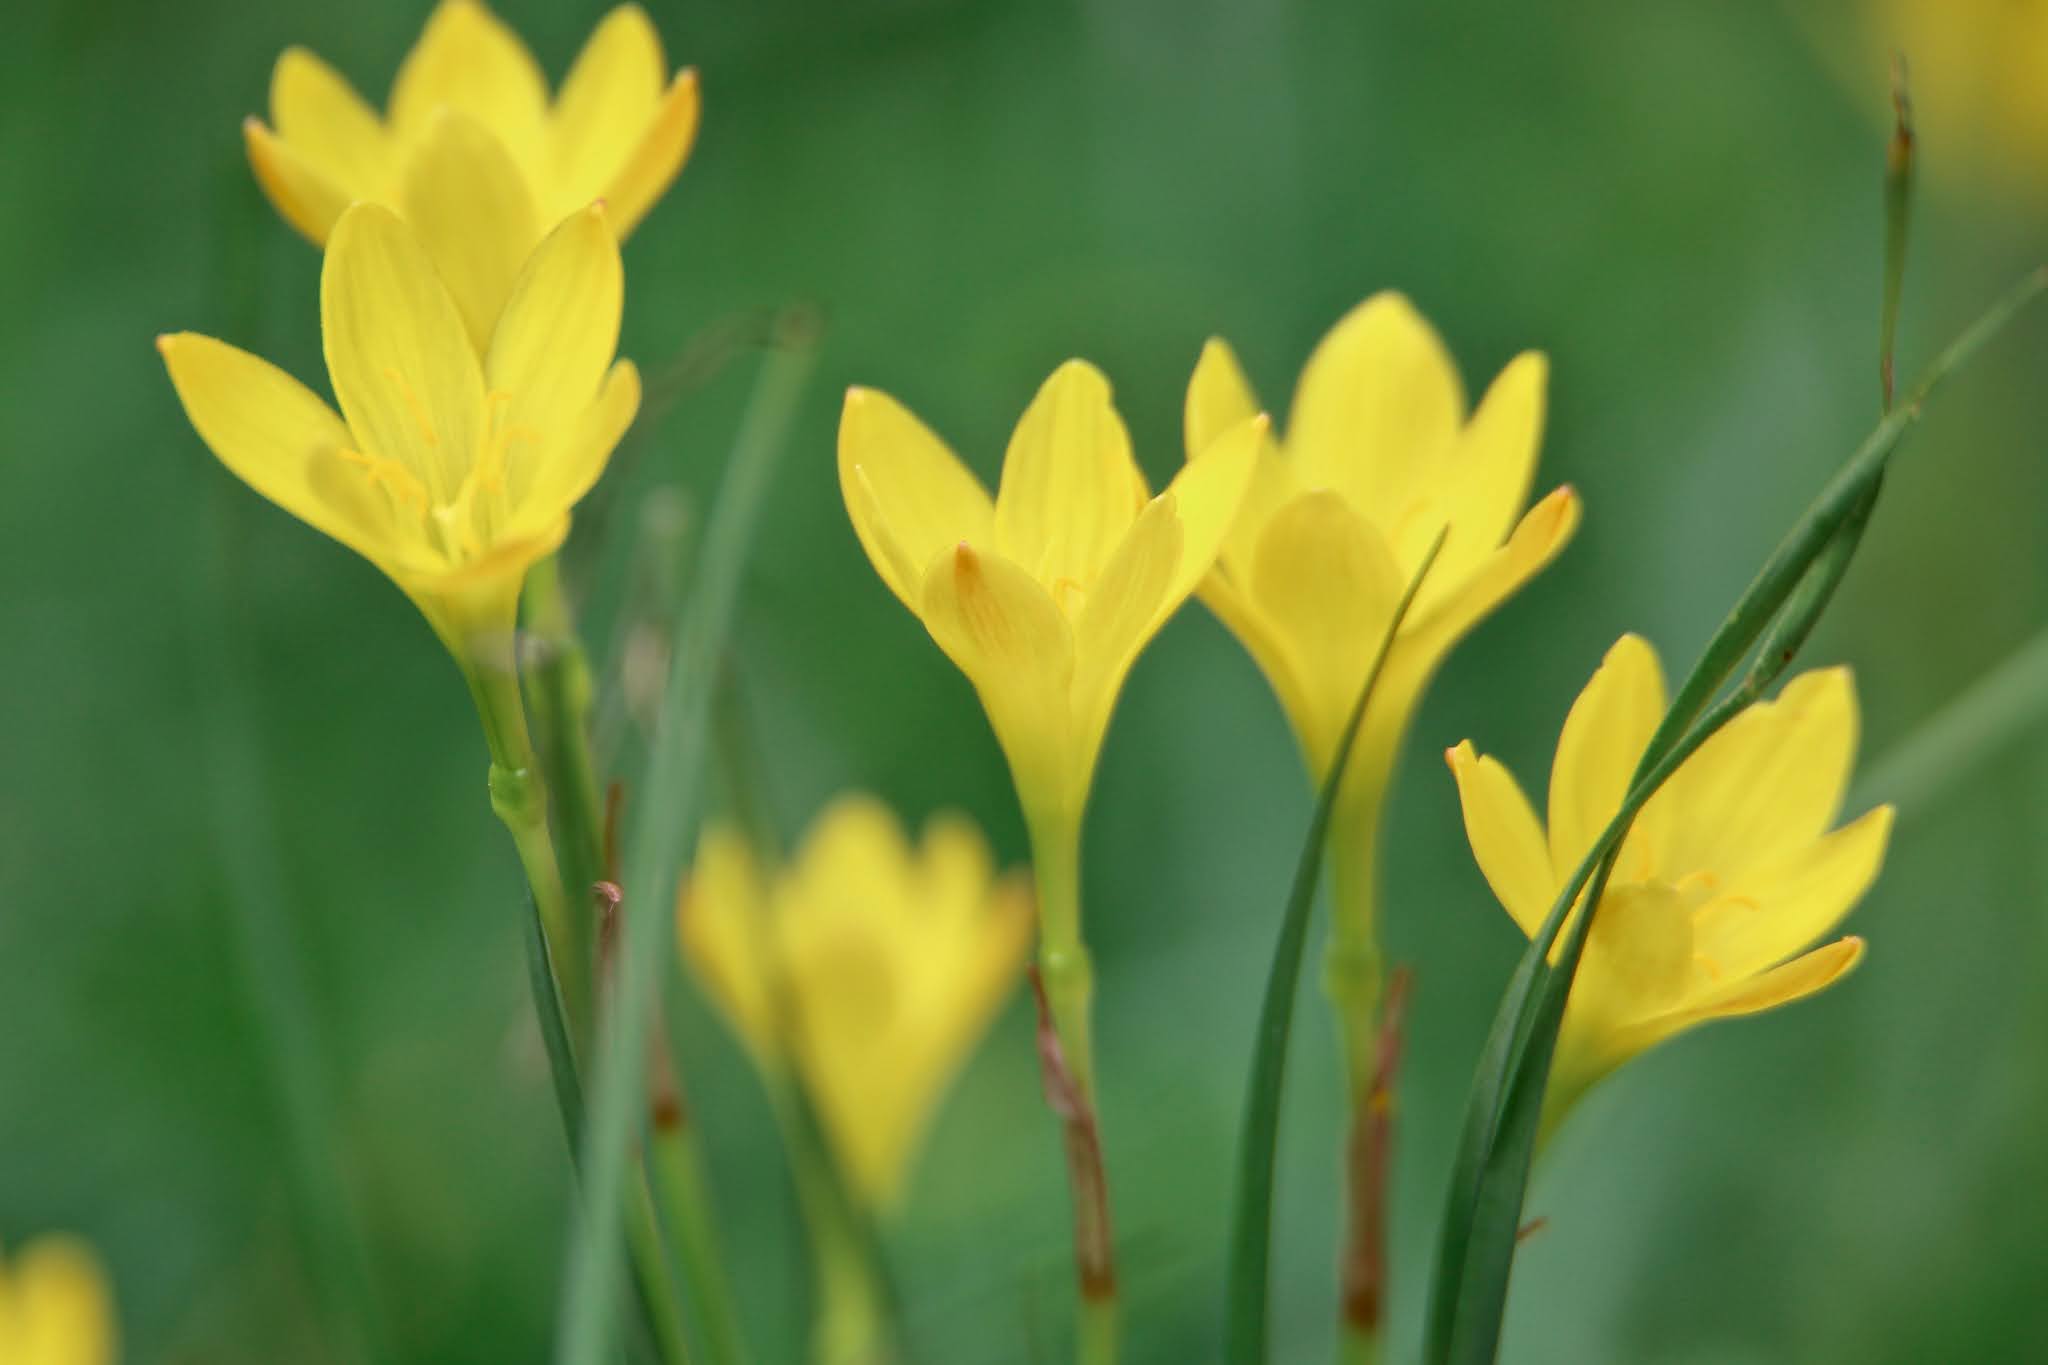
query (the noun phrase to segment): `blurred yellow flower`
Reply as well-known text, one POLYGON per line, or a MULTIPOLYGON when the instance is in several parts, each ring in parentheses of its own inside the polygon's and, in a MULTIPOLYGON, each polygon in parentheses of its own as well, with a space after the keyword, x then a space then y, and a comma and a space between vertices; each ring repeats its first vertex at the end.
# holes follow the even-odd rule
POLYGON ((562 543, 574 504, 595 481, 638 408, 639 379, 630 361, 613 362, 622 305, 622 274, 616 242, 599 209, 572 215, 531 255, 482 357, 469 344, 453 301, 413 233, 390 210, 363 203, 345 212, 329 239, 321 282, 323 346, 340 414, 293 378, 258 357, 206 336, 178 332, 157 341, 193 427, 224 464, 259 493, 371 561, 413 598, 460 661, 509 643, 520 585, 529 566, 562 543))
POLYGON ((282 53, 272 77, 270 100, 274 128, 251 116, 244 125, 248 154, 257 178, 281 215, 317 244, 323 244, 351 201, 378 202, 403 214, 439 266, 478 350, 484 349, 520 269, 538 242, 561 220, 601 199, 614 230, 622 241, 676 177, 693 144, 699 117, 699 90, 694 69, 670 77, 657 32, 638 4, 620 5, 601 20, 551 104, 542 71, 516 34, 477 0, 442 0, 397 74, 383 119, 323 60, 297 46, 282 53))
POLYGON ((0 1361, 7 1365, 108 1365, 115 1357, 117 1336, 111 1296, 104 1272, 91 1250, 74 1239, 49 1235, 31 1242, 9 1260, 0 1260, 0 1361))
POLYGON ((1010 438, 995 499, 940 440, 892 397, 862 388, 848 391, 839 434, 840 484, 854 529, 878 573, 974 684, 1011 766, 1018 793, 1035 830, 1076 827, 1116 697, 1136 657, 1211 566, 1246 489, 1264 421, 1248 413, 1201 463, 1190 466, 1158 497, 1150 497, 1104 375, 1078 359, 1064 364, 1042 386, 1010 438))
MULTIPOLYGON (((2003 191, 2038 196, 2048 188, 2048 0, 1858 0, 1863 40, 1841 45, 1835 63, 1872 110, 1885 109, 1885 59, 1894 51, 1905 57, 1916 130, 1935 150, 1925 161, 1937 175, 1965 171, 2003 191)), ((1839 31, 1832 21, 1839 10, 1815 14, 1824 44, 1839 31)))
POLYGON ((1018 978, 1033 930, 1028 884, 1017 874, 997 876, 983 837, 964 817, 941 814, 927 823, 921 845, 913 850, 893 812, 872 797, 848 794, 820 814, 788 867, 773 876, 760 867, 745 839, 727 826, 707 829, 679 907, 679 938, 686 955, 764 1069, 775 1070, 793 1058, 849 1176, 873 1206, 891 1205, 901 1192, 906 1167, 944 1089, 1018 978))
MULTIPOLYGON (((1863 954, 1862 939, 1847 936, 1813 949, 1869 889, 1882 863, 1894 812, 1884 805, 1831 832, 1854 762, 1859 710, 1846 668, 1802 673, 1773 701, 1752 706, 1701 747, 1646 804, 1621 846, 1568 1002, 1546 1099, 1547 1127, 1592 1084, 1642 1050, 1709 1019, 1756 1013, 1819 991, 1851 969, 1863 954)), ((1567 716, 1553 762, 1546 831, 1507 769, 1462 743, 1448 753, 1476 861, 1497 897, 1526 934, 1537 931, 1572 872, 1620 806, 1641 755, 1666 708, 1665 684, 1654 651, 1639 637, 1625 636, 1614 646, 1567 716)))
MULTIPOLYGON (((1570 487, 1560 488, 1524 514, 1542 432, 1547 364, 1542 354, 1524 353, 1509 364, 1468 418, 1461 379, 1441 340, 1404 296, 1376 294, 1335 324, 1311 355, 1298 381, 1284 442, 1264 442, 1244 506, 1199 594, 1243 642, 1278 693, 1317 779, 1326 773, 1342 730, 1396 603, 1440 529, 1448 536, 1395 642, 1347 767, 1347 792, 1375 793, 1384 786, 1406 723, 1436 666, 1463 635, 1552 559, 1578 526, 1579 502, 1570 487)), ((1260 406, 1228 343, 1212 338, 1199 359, 1186 398, 1185 435, 1190 469, 1199 469, 1260 406)))

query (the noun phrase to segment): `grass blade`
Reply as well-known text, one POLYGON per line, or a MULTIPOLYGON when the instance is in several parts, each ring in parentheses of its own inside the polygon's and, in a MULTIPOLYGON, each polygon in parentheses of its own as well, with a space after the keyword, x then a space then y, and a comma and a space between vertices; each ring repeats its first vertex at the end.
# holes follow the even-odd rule
POLYGON ((555 1354, 560 1365, 596 1365, 605 1358, 615 1327, 615 1295, 623 1251, 622 1210, 644 1114, 647 1040, 672 944, 674 917, 658 910, 673 903, 677 878, 697 820, 717 669, 736 604, 747 552, 775 464, 811 368, 815 327, 808 316, 790 316, 779 331, 780 344, 765 359, 708 526, 696 583, 683 612, 627 867, 626 893, 655 912, 628 917, 617 982, 604 1017, 584 1145, 587 1189, 572 1230, 555 1354))
POLYGON ((1241 1133, 1231 1244, 1224 1359, 1232 1365, 1256 1365, 1266 1359, 1273 1184, 1280 1105, 1302 958, 1330 822, 1352 744, 1397 633, 1446 536, 1440 531, 1396 606, 1353 705, 1314 810, 1285 907, 1262 1002, 1241 1133))

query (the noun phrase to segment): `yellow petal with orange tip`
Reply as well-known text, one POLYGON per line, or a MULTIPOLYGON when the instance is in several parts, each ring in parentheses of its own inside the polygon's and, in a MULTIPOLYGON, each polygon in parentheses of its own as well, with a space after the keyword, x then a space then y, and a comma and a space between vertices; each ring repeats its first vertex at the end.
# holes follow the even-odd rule
POLYGON ((675 180, 692 151, 699 126, 701 98, 697 71, 687 67, 675 74, 639 141, 605 190, 607 202, 621 238, 629 234, 675 180))
POLYGON ((1489 887, 1526 936, 1534 937, 1547 917, 1560 887, 1553 873, 1543 833, 1530 802, 1510 773, 1495 758, 1479 755, 1468 740, 1445 752, 1456 783, 1464 824, 1476 862, 1489 887))
POLYGON ((375 198, 388 194, 395 178, 393 147, 379 116, 338 72, 306 48, 289 47, 274 66, 270 90, 270 108, 277 135, 344 192, 348 199, 375 198))
POLYGON ((352 447, 351 432, 321 398, 267 361, 210 337, 188 332, 159 336, 157 344, 184 409, 200 437, 228 469, 258 493, 325 534, 374 561, 389 561, 392 549, 391 513, 383 498, 359 472, 344 465, 340 453, 352 447))
POLYGON ((1323 773, 1404 585, 1379 533, 1334 489, 1321 489, 1298 496, 1272 516, 1259 540, 1252 576, 1251 601, 1272 627, 1302 685, 1304 714, 1290 715, 1316 774, 1323 773))
POLYGON ((396 135, 406 139, 423 133, 438 111, 446 107, 467 114, 502 140, 513 157, 524 162, 540 153, 547 106, 547 83, 531 53, 515 33, 478 0, 440 0, 416 44, 403 61, 393 82, 388 119, 396 135))
POLYGON ((355 197, 348 187, 335 181, 328 169, 311 161, 253 116, 243 121, 245 149, 259 186, 282 217, 317 246, 324 244, 338 219, 355 197))
POLYGON ((1067 618, 1036 579, 1000 554, 980 552, 963 542, 939 553, 923 575, 920 615, 933 638, 975 686, 1006 755, 1026 810, 1075 809, 1092 768, 1092 756, 1076 752, 1069 697, 1075 669, 1075 641, 1067 618))
POLYGON ((1018 423, 1007 448, 996 499, 994 548, 1051 589, 1064 582, 1086 588, 1103 568, 1149 495, 1133 457, 1129 435, 1112 402, 1110 384, 1100 371, 1085 361, 1069 360, 1046 380, 1018 423))
MULTIPOLYGON (((1553 761, 1548 806, 1549 849, 1553 874, 1560 883, 1570 877, 1602 831, 1620 809, 1643 754, 1667 707, 1665 683, 1657 655, 1642 637, 1626 633, 1611 648, 1568 712, 1553 761)), ((1625 879, 1638 874, 1625 858, 1619 874, 1625 879)))
POLYGON ((528 257, 541 239, 541 224, 527 182, 496 135, 472 117, 451 107, 437 113, 406 159, 398 203, 407 222, 426 249, 461 312, 471 344, 479 351, 490 345, 498 317, 528 257))
POLYGON ((992 538, 994 508, 987 491, 937 435, 890 395, 856 386, 847 391, 839 429, 837 457, 841 489, 856 534, 883 581, 913 612, 922 613, 922 575, 935 556, 954 543, 987 544, 992 538))
POLYGON ((1366 300, 1338 322, 1320 342, 1303 369, 1288 418, 1285 447, 1303 484, 1341 489, 1355 508, 1389 531, 1418 486, 1438 470, 1456 441, 1465 412, 1462 383, 1441 338, 1403 295, 1385 291, 1366 300))
POLYGON ((335 226, 325 260, 321 283, 322 332, 328 367, 340 409, 356 439, 368 447, 362 453, 404 464, 425 484, 436 507, 450 503, 474 465, 484 425, 484 387, 478 359, 459 311, 419 240, 389 209, 363 202, 350 208, 335 226))
POLYGON ((1616 1046, 1629 1056, 1705 1021, 1761 1013, 1800 1000, 1826 989, 1854 969, 1865 953, 1865 941, 1851 935, 1822 946, 1760 974, 1736 981, 1724 988, 1689 1001, 1675 1011, 1644 1020, 1614 1040, 1616 1046))
MULTIPOLYGON (((510 431, 559 432, 571 426, 592 403, 616 355, 623 307, 624 274, 618 245, 603 211, 593 205, 559 223, 524 261, 509 289, 485 356, 484 375, 491 390, 508 395, 500 426, 510 431)), ((508 449, 508 475, 517 483, 522 454, 537 453, 537 443, 515 439, 508 449)))
POLYGON ((51 1235, 31 1241, 8 1261, 0 1261, 0 1360, 12 1365, 112 1365, 117 1353, 117 1332, 111 1292, 99 1260, 85 1244, 69 1236, 51 1235))
POLYGON ((1427 659, 1430 669, 1469 632, 1550 563, 1571 540, 1581 520, 1581 504, 1575 490, 1566 485, 1553 491, 1526 512, 1505 544, 1496 549, 1460 581, 1441 580, 1450 590, 1439 595, 1434 566, 1402 631, 1402 650, 1427 659))

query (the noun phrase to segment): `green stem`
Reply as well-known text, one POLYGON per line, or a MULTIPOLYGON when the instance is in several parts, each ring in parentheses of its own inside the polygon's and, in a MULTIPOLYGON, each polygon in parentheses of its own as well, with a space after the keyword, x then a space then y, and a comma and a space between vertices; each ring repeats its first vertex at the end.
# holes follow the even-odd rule
POLYGON ((1370 1088, 1377 1041, 1377 1017, 1386 971, 1377 933, 1378 874, 1376 849, 1382 792, 1376 785, 1362 793, 1347 782, 1335 813, 1327 853, 1332 889, 1331 925, 1324 966, 1324 984, 1337 1019, 1349 1092, 1354 1102, 1370 1088))
POLYGON ((1077 1359, 1084 1365, 1113 1365, 1118 1358, 1119 1310, 1111 1205, 1097 1109, 1092 1025, 1093 967, 1080 928, 1079 852, 1081 825, 1079 810, 1034 812, 1028 817, 1038 898, 1040 944, 1038 964, 1044 1019, 1040 1046, 1048 1098, 1061 1121, 1069 1169, 1077 1282, 1077 1359))
POLYGON ((690 1301, 711 1365, 742 1365, 749 1357, 705 1185, 703 1161, 688 1120, 678 1111, 656 1116, 651 1153, 653 1186, 690 1301))
POLYGON ((488 782, 492 807, 512 837, 537 906, 571 1036, 580 1045, 585 1041, 575 1033, 575 1020, 588 1018, 591 984, 587 936, 575 921, 589 917, 572 913, 549 828, 547 788, 532 741, 517 678, 511 672, 465 661, 462 669, 478 708, 491 758, 488 782))
MULTIPOLYGON (((586 890, 605 876, 602 796, 588 736, 593 689, 587 655, 572 620, 556 557, 541 561, 529 573, 523 595, 527 641, 525 680, 533 702, 543 768, 555 787, 552 814, 559 828, 565 889, 579 903, 586 890)), ((567 960, 588 965, 592 959, 593 917, 575 912, 563 931, 575 940, 561 946, 567 960)), ((571 1016, 572 1034, 580 1040, 588 1037, 591 1019, 571 1016)))
POLYGON ((890 1313, 882 1277, 872 1257, 870 1240, 854 1222, 856 1214, 820 1163, 821 1154, 792 1136, 793 1173, 809 1233, 814 1262, 816 1297, 813 1307, 812 1356, 815 1365, 879 1365, 892 1359, 890 1313))

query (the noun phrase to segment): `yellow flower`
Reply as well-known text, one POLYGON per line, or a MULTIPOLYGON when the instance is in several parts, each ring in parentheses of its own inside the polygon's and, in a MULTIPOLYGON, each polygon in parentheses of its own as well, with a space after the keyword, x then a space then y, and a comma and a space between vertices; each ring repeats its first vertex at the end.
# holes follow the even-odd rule
MULTIPOLYGON (((1850 936, 1813 948, 1867 891, 1879 871, 1894 814, 1888 805, 1830 832, 1844 797, 1857 743, 1858 710, 1849 672, 1833 667, 1801 674, 1774 701, 1758 704, 1737 717, 1693 755, 1648 802, 1626 836, 1591 931, 1562 1025, 1546 1105, 1552 1123, 1584 1090, 1633 1055, 1703 1021, 1758 1012, 1817 992, 1856 965, 1864 943, 1850 936)), ((1568 713, 1553 765, 1545 830, 1509 772, 1466 742, 1449 751, 1474 856, 1494 893, 1525 933, 1535 933, 1572 872, 1617 810, 1667 701, 1655 652, 1640 637, 1623 636, 1568 713)))
POLYGON ((110 1292, 102 1268, 89 1248, 70 1238, 50 1236, 31 1242, 9 1263, 0 1259, 0 1361, 8 1365, 107 1365, 115 1358, 116 1330, 110 1292))
POLYGON ((637 409, 640 381, 630 361, 613 362, 622 304, 622 276, 616 242, 598 209, 575 214, 550 235, 527 263, 483 356, 469 344, 453 301, 412 232, 389 210, 364 203, 345 212, 329 239, 321 281, 322 326, 327 363, 340 413, 280 369, 229 344, 187 332, 160 337, 158 344, 192 425, 225 465, 262 495, 372 561, 416 602, 460 661, 508 642, 524 573, 566 537, 571 507, 595 481, 637 409))
POLYGON ((1895 52, 1905 57, 1917 134, 1927 139, 1934 153, 1923 160, 1937 175, 1963 172, 2002 193, 2039 198, 2048 188, 2048 4, 2040 0, 1862 0, 1862 41, 1826 45, 1848 84, 1875 110, 1883 107, 1885 64, 1895 52))
MULTIPOLYGON (((1552 559, 1578 526, 1579 502, 1569 486, 1555 491, 1523 515, 1541 437, 1547 364, 1539 353, 1523 353, 1507 366, 1469 417, 1459 374, 1434 330, 1399 293, 1380 293, 1336 323, 1310 356, 1297 385, 1284 443, 1265 443, 1241 512, 1200 595, 1246 646, 1278 694, 1318 780, 1326 770, 1395 604, 1439 530, 1448 537, 1394 645, 1347 768, 1346 791, 1374 795, 1383 787, 1409 716, 1438 663, 1466 632, 1552 559)), ((1259 405, 1229 345, 1216 338, 1205 347, 1188 389, 1184 427, 1190 468, 1198 470, 1259 405)))
POLYGON ((728 827, 707 829, 679 908, 680 943, 728 1018, 763 1065, 772 1071, 793 1056, 849 1175, 870 1203, 886 1207, 901 1191, 905 1169, 940 1095, 1017 979, 1032 932, 1031 897, 1020 876, 996 876, 987 846, 969 821, 949 814, 932 818, 915 850, 892 812, 870 796, 840 797, 816 820, 790 866, 772 877, 762 871, 744 838, 728 827))
POLYGON ((840 484, 854 528, 879 574, 977 688, 1034 826, 1077 822, 1117 694, 1136 656, 1211 566, 1246 487, 1264 420, 1249 414, 1209 458, 1186 469, 1163 494, 1151 498, 1103 374, 1083 361, 1068 361, 1045 382, 1010 438, 995 499, 942 442, 893 398, 867 389, 848 391, 839 434, 840 484))
POLYGON ((498 313, 530 252, 557 223, 601 198, 613 228, 622 241, 673 181, 692 147, 700 113, 696 73, 686 68, 670 79, 657 32, 638 4, 619 5, 598 25, 551 104, 542 71, 517 35, 477 0, 442 0, 394 80, 387 115, 381 119, 333 69, 302 47, 287 49, 276 64, 269 96, 274 129, 253 116, 243 124, 248 154, 258 180, 282 216, 317 244, 323 244, 351 201, 380 202, 405 216, 440 268, 478 350, 488 345, 498 313))

